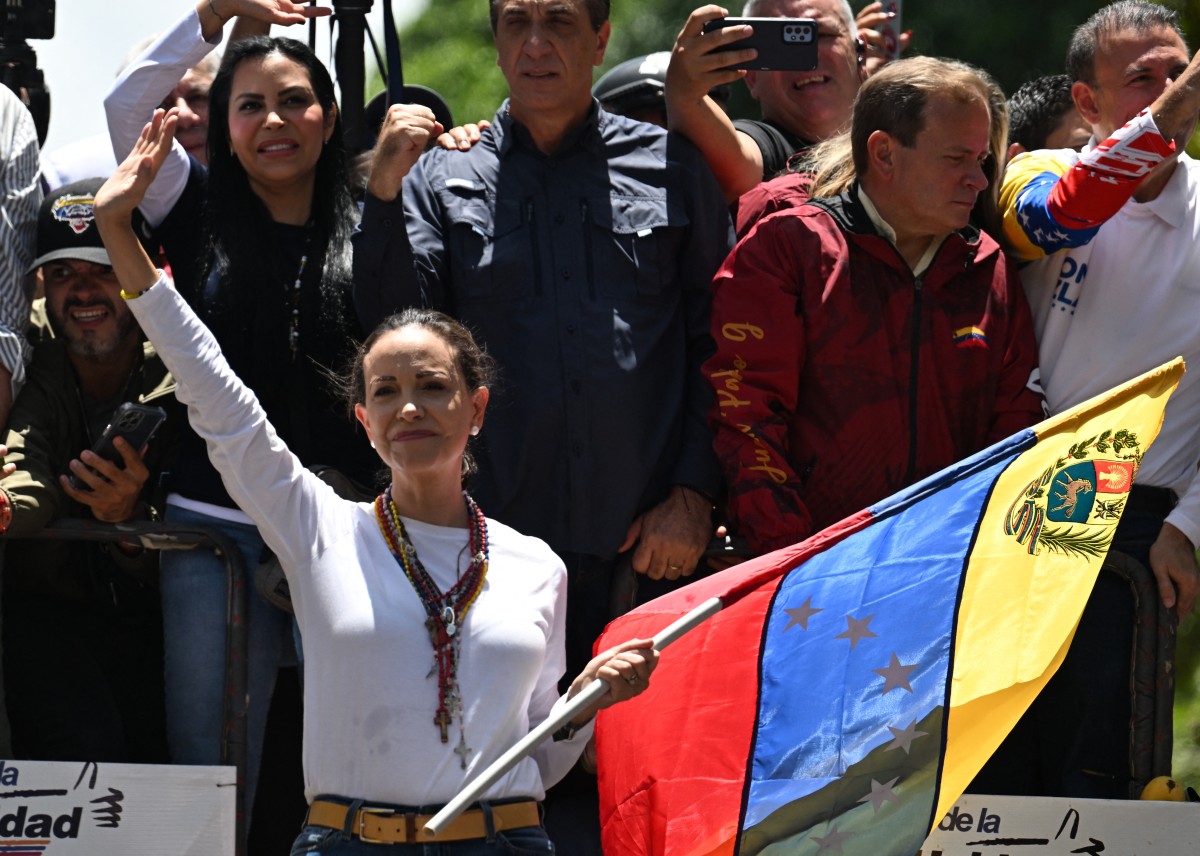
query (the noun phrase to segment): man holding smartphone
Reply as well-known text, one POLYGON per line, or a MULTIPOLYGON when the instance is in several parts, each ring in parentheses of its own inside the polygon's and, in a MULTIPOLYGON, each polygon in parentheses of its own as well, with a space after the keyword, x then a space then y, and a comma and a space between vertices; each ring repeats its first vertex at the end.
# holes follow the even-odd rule
POLYGON ((701 150, 731 205, 758 183, 783 171, 792 155, 826 139, 847 127, 854 98, 865 75, 859 54, 855 18, 846 0, 747 0, 742 17, 788 17, 813 19, 817 22, 818 64, 812 71, 736 71, 728 67, 751 59, 753 52, 749 49, 724 51, 719 49, 747 37, 751 28, 740 25, 705 33, 705 23, 730 15, 726 9, 712 4, 694 10, 677 38, 667 75, 666 97, 670 129, 683 135, 701 150), (710 88, 743 78, 762 110, 762 120, 731 120, 708 94, 710 88))
POLYGON ((157 559, 137 548, 114 544, 23 540, 59 517, 84 517, 111 524, 152 517, 151 496, 174 451, 174 430, 184 418, 174 400, 172 379, 143 337, 124 301, 92 218, 92 200, 102 178, 69 184, 46 197, 38 213, 37 255, 32 267, 43 281, 50 334, 35 346, 26 382, 11 411, 5 444, 16 471, 0 481, 0 526, 11 540, 5 545, 3 615, 6 685, 15 757, 48 760, 99 760, 148 763, 165 761, 160 612, 156 585, 157 559), (146 449, 136 448, 119 436, 111 442, 122 460, 119 465, 90 451, 124 402, 166 406, 177 411, 146 449))

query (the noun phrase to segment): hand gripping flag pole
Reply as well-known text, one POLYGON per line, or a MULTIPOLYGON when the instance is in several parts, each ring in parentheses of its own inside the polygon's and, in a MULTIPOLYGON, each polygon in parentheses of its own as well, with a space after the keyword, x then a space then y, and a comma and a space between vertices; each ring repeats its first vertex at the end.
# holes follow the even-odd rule
MULTIPOLYGON (((609 691, 608 683, 601 679, 596 679, 567 703, 558 715, 549 718, 533 729, 471 782, 427 823, 424 828, 429 835, 436 835, 455 819, 487 789, 555 732, 609 691)), ((721 598, 714 597, 705 601, 658 633, 653 638, 653 647, 661 651, 722 609, 725 605, 721 598)))

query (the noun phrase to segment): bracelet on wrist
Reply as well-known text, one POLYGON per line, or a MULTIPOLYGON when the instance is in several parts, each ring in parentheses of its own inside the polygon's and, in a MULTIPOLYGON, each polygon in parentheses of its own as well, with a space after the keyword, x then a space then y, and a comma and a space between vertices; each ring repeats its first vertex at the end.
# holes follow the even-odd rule
POLYGON ((139 291, 131 292, 127 291, 123 288, 120 289, 120 296, 127 301, 136 299, 143 295, 157 284, 157 279, 156 282, 152 284, 145 289, 139 291))

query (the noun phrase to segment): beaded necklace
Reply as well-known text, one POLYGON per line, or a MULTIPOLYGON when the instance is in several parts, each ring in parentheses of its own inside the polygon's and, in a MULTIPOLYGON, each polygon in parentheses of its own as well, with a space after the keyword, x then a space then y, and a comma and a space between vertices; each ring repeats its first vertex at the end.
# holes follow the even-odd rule
POLYGON ((467 571, 448 592, 442 593, 420 561, 393 501, 389 487, 375 500, 375 512, 383 537, 413 587, 427 614, 425 623, 434 651, 434 666, 430 673, 438 672, 438 706, 433 722, 440 730, 441 743, 448 743, 448 728, 456 717, 459 724, 460 740, 454 751, 460 756, 460 765, 465 770, 467 756, 473 751, 466 744, 463 723, 463 705, 457 679, 457 669, 461 640, 460 629, 470 607, 481 592, 488 567, 488 543, 486 521, 475 501, 464 492, 471 521, 470 537, 471 563, 467 571))
POLYGON ((291 357, 294 362, 298 353, 300 332, 300 311, 302 278, 309 258, 309 248, 311 243, 312 233, 311 224, 305 242, 305 247, 301 257, 294 282, 288 294, 288 301, 290 309, 288 339, 291 357))

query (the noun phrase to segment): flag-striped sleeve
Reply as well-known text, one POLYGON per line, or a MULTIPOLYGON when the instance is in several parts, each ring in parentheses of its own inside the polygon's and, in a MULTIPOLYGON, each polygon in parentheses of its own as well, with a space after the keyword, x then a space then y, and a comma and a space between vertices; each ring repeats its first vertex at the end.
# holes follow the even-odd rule
POLYGON ((1089 242, 1101 226, 1125 204, 1149 172, 1174 153, 1175 145, 1161 136, 1148 110, 1141 113, 1107 139, 1079 155, 1071 150, 1040 151, 1021 155, 1014 159, 1006 170, 1001 190, 1001 209, 1004 214, 1004 231, 1014 252, 1022 261, 1031 261, 1062 249, 1081 246, 1089 242))

